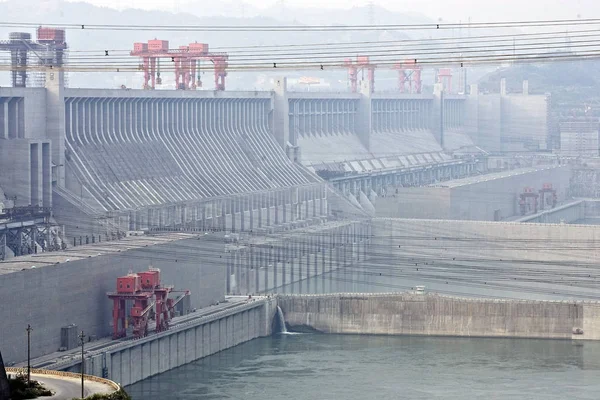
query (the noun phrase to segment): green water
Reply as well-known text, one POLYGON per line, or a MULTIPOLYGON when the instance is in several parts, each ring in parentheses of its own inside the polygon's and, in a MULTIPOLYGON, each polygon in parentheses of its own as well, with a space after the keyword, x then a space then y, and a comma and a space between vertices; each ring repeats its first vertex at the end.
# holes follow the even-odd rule
POLYGON ((412 337, 363 336, 303 334, 299 335, 277 335, 252 341, 138 383, 127 388, 133 399, 223 399, 258 400, 342 399, 347 400, 390 399, 478 399, 495 400, 534 399, 547 400, 600 399, 600 343, 544 340, 412 337))

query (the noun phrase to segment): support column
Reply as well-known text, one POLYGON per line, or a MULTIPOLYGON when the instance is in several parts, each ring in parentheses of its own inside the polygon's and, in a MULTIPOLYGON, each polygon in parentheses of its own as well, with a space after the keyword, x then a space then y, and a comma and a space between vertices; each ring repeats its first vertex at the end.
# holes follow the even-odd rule
POLYGON ((433 103, 431 119, 432 123, 432 132, 434 136, 442 148, 446 147, 445 146, 444 139, 444 97, 443 84, 438 83, 434 85, 433 96, 433 103))
POLYGON ((287 79, 284 77, 279 77, 274 80, 273 117, 273 133, 277 141, 282 148, 285 149, 288 143, 295 145, 295 139, 294 137, 290 143, 289 122, 289 102, 287 96, 287 79))
POLYGON ((295 282, 295 273, 294 268, 295 264, 294 259, 295 261, 295 243, 292 238, 288 246, 288 254, 290 273, 290 281, 292 290, 291 292, 293 295, 293 289, 295 282))
POLYGON ((362 82, 360 90, 360 96, 358 104, 356 124, 356 133, 364 147, 368 150, 370 150, 370 140, 372 129, 372 103, 370 82, 367 80, 362 82))
POLYGON ((473 83, 470 87, 470 92, 465 101, 465 108, 463 117, 465 118, 464 127, 467 134, 472 139, 474 143, 481 147, 484 144, 479 136, 479 100, 478 85, 473 83))
POLYGON ((65 112, 64 89, 64 71, 50 70, 46 72, 45 86, 46 90, 46 137, 52 140, 51 153, 52 162, 56 167, 56 182, 59 187, 65 187, 65 112))

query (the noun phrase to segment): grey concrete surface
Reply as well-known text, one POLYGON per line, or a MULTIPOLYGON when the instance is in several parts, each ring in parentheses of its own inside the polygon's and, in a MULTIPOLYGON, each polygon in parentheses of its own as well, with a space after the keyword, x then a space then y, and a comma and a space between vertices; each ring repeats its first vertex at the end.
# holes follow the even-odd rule
POLYGON ((348 294, 279 296, 277 301, 283 312, 286 323, 292 328, 308 328, 327 333, 405 335, 503 337, 560 339, 600 339, 600 302, 536 301, 458 298, 432 294, 392 293, 388 294, 348 294), (576 329, 583 332, 576 335, 576 329))
POLYGON ((393 258, 409 256, 413 254, 441 260, 450 260, 454 257, 461 259, 469 258, 475 261, 483 259, 525 262, 548 262, 547 268, 556 263, 589 265, 596 262, 600 255, 600 226, 593 225, 545 224, 508 222, 492 222, 445 220, 375 218, 373 222, 373 243, 378 255, 393 258))
POLYGON ((582 200, 569 201, 565 204, 559 205, 555 208, 539 212, 535 214, 515 218, 514 221, 520 222, 541 223, 573 223, 573 222, 585 219, 586 215, 586 202, 582 200))
POLYGON ((273 292, 282 286, 364 261, 367 257, 369 241, 368 234, 370 227, 367 222, 336 221, 261 238, 256 238, 252 242, 228 247, 227 262, 228 266, 227 289, 229 294, 249 294, 273 292))
POLYGON ((378 198, 375 205, 377 217, 444 219, 494 221, 497 216, 501 220, 520 214, 519 197, 525 187, 531 187, 537 192, 546 183, 550 183, 557 192, 557 199, 560 203, 567 198, 571 172, 569 166, 557 166, 555 167, 538 167, 518 169, 502 172, 447 181, 422 187, 412 187, 398 188, 397 196, 387 196, 383 198, 378 198))
POLYGON ((595 300, 600 299, 595 268, 600 252, 600 225, 559 224, 401 219, 373 219, 373 248, 375 253, 370 264, 372 269, 405 279, 400 281, 409 288, 415 285, 426 285, 448 294, 534 299, 562 299, 595 300))

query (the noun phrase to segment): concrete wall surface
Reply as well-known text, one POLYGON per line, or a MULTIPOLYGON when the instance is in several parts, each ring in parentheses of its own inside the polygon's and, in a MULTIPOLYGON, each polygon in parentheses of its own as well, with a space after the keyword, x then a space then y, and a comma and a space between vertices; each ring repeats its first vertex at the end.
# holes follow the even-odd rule
POLYGON ((586 218, 586 202, 582 200, 576 200, 554 208, 520 218, 516 221, 520 222, 543 223, 571 223, 586 218))
POLYGON ((375 203, 376 215, 378 217, 411 218, 420 218, 447 219, 450 214, 451 192, 448 188, 424 186, 426 187, 412 187, 398 188, 398 193, 396 194, 384 197, 379 197, 375 203))
POLYGON ((27 206, 31 204, 31 184, 30 161, 30 141, 26 139, 16 139, 12 140, 0 140, 0 184, 3 188, 6 196, 13 198, 16 197, 15 205, 20 206, 27 206))
POLYGON ((534 95, 510 95, 502 98, 503 143, 503 150, 508 151, 516 142, 529 149, 546 149, 546 142, 548 134, 548 102, 546 96, 534 95))
MULTIPOLYGON (((570 167, 555 167, 553 168, 544 168, 517 170, 512 171, 496 179, 486 179, 486 175, 480 176, 478 180, 466 185, 459 185, 452 188, 451 211, 448 219, 493 220, 497 210, 501 219, 519 214, 519 196, 523 191, 525 187, 530 187, 537 191, 541 189, 545 183, 550 183, 557 192, 557 198, 559 202, 564 200, 567 196, 571 174, 570 167)), ((497 174, 490 174, 491 177, 497 174)))
POLYGON ((145 271, 151 265, 161 269, 161 279, 164 284, 174 285, 176 290, 191 289, 191 306, 195 308, 203 307, 222 300, 225 294, 226 259, 220 257, 224 250, 223 244, 190 235, 171 235, 171 241, 161 236, 101 243, 93 245, 76 247, 66 252, 45 253, 37 256, 26 256, 0 263, 0 320, 4 322, 0 327, 0 345, 6 362, 19 362, 27 358, 27 342, 24 338, 24 330, 29 323, 33 327, 31 354, 33 358, 57 351, 60 346, 61 326, 75 324, 89 335, 104 337, 111 334, 112 303, 107 297, 107 292, 116 290, 116 278, 125 275, 130 271, 145 271), (143 243, 134 248, 132 243, 136 240, 143 243))
POLYGON ((447 181, 434 186, 400 188, 397 195, 377 199, 376 206, 376 216, 381 217, 406 218, 429 218, 494 221, 497 216, 500 220, 519 214, 519 196, 523 191, 525 187, 531 187, 537 193, 545 183, 550 183, 557 192, 557 198, 560 203, 567 198, 571 173, 570 168, 565 166, 542 168, 527 168, 447 181))
POLYGON ((506 337, 562 339, 600 339, 600 302, 536 301, 459 298, 432 294, 392 293, 387 294, 349 294, 278 296, 278 304, 282 310, 287 324, 291 327, 306 327, 327 333, 447 336, 506 337), (583 330, 583 334, 574 334, 577 329, 583 330))
POLYGON ((227 251, 228 274, 227 293, 237 295, 244 295, 269 292, 276 288, 300 281, 344 267, 354 265, 366 259, 368 254, 370 225, 366 222, 337 221, 299 229, 268 236, 256 238, 248 243, 228 246, 227 251))
POLYGON ((488 259, 493 260, 513 260, 517 262, 539 261, 548 263, 547 268, 556 263, 568 263, 586 265, 596 263, 600 254, 600 226, 595 225, 542 224, 510 222, 455 221, 406 219, 388 219, 378 218, 373 220, 373 246, 378 249, 378 255, 392 258, 403 257, 414 252, 419 254, 445 260, 449 260, 454 257, 460 258, 471 257, 476 260, 488 259))
POLYGON ((479 147, 492 152, 501 150, 501 144, 502 124, 501 126, 502 103, 500 95, 482 95, 478 96, 478 124, 479 128, 476 143, 479 147))

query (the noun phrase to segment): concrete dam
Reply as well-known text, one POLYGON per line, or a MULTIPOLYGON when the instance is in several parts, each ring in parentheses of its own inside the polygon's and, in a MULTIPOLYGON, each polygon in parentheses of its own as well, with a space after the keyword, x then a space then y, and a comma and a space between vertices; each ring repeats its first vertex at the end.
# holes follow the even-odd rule
MULTIPOLYGON (((7 362, 23 363, 27 348, 21 337, 23 327, 30 323, 41 325, 30 351, 37 367, 74 371, 82 368, 75 349, 61 350, 61 329, 74 325, 91 339, 83 363, 86 370, 127 385, 260 336, 271 335, 276 300, 268 297, 245 303, 249 295, 274 293, 281 287, 347 268, 351 269, 383 253, 376 248, 394 240, 377 229, 405 229, 373 220, 380 210, 394 211, 399 198, 389 198, 397 187, 418 187, 487 173, 486 151, 538 149, 545 147, 546 97, 524 94, 480 95, 475 85, 469 94, 447 94, 439 87, 431 94, 373 93, 367 86, 358 93, 288 93, 284 77, 275 81, 273 90, 263 92, 100 90, 65 88, 62 74, 48 72, 44 88, 0 88, 0 201, 9 212, 0 221, 0 317, 4 322, 0 337, 0 347, 7 362), (157 266, 167 284, 190 291, 189 308, 176 318, 171 329, 134 340, 111 340, 111 306, 106 296, 119 276, 157 266), (527 124, 513 125, 509 122, 516 114, 527 124)), ((559 171, 528 172, 529 179, 537 181, 559 171)), ((509 210, 514 201, 512 197, 496 208, 509 210)), ((287 319, 290 309, 281 303, 287 319)))

